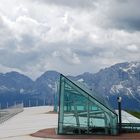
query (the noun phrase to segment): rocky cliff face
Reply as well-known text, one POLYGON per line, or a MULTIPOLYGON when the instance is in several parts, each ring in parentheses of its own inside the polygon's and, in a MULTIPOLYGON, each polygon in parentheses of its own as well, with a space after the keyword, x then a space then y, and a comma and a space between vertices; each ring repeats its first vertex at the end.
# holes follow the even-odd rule
POLYGON ((130 63, 122 63, 111 66, 111 67, 100 70, 98 73, 94 74, 85 73, 85 74, 77 76, 76 78, 74 77, 73 79, 77 79, 75 80, 81 81, 87 85, 94 91, 98 94, 99 93, 101 94, 110 101, 110 102, 115 108, 117 105, 116 100, 118 96, 122 96, 123 98, 123 106, 124 108, 133 109, 135 108, 136 110, 139 109, 140 111, 140 62, 132 62, 130 63))

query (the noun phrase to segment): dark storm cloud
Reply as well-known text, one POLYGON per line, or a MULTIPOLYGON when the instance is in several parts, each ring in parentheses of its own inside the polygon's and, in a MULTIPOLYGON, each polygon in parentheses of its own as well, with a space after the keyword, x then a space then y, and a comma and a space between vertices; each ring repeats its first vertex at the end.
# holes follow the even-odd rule
POLYGON ((115 1, 110 0, 108 6, 109 9, 108 10, 106 14, 107 14, 106 16, 107 18, 110 22, 110 27, 112 27, 120 29, 124 29, 130 31, 135 31, 140 30, 140 12, 139 8, 140 4, 140 0, 113 0, 115 1))
POLYGON ((131 32, 132 30, 132 32, 135 31, 139 31, 140 29, 140 19, 134 19, 130 18, 132 19, 123 19, 118 22, 119 21, 115 19, 114 22, 116 22, 115 25, 115 27, 119 29, 123 29, 131 32))

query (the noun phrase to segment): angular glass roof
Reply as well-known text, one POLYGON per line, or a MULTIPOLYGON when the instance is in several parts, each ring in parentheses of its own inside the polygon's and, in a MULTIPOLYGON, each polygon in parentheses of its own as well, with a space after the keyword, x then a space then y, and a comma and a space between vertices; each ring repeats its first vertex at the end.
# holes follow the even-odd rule
POLYGON ((76 81, 71 80, 66 77, 62 75, 60 75, 59 90, 59 107, 58 128, 58 134, 108 134, 115 135, 118 133, 117 129, 118 117, 117 115, 105 99, 101 96, 94 92, 90 90, 85 86, 83 84, 76 81))
MULTIPOLYGON (((77 86, 82 90, 88 94, 93 98, 99 102, 101 104, 108 109, 113 113, 116 115, 117 115, 115 111, 111 106, 107 100, 100 94, 98 94, 98 93, 91 90, 83 84, 81 82, 75 81, 66 77, 65 76, 61 74, 61 76, 65 77, 67 79, 77 86)), ((117 100, 116 101, 117 103, 117 100)))

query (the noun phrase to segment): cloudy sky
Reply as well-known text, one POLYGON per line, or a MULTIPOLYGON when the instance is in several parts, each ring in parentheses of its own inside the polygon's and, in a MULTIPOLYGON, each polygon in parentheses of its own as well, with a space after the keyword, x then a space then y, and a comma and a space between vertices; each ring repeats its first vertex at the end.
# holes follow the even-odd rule
POLYGON ((47 70, 56 70, 64 74, 69 74, 76 75, 85 72, 96 72, 100 69, 110 66, 116 63, 128 61, 140 61, 140 14, 139 10, 140 0, 0 0, 0 72, 15 71, 23 73, 34 79, 47 70))

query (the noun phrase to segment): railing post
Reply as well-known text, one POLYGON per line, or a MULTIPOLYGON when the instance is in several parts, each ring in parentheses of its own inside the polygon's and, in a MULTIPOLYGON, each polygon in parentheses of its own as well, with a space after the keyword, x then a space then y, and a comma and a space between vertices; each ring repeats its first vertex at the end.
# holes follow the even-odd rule
POLYGON ((31 107, 31 101, 29 99, 29 107, 31 107))
POLYGON ((36 100, 36 106, 38 106, 38 100, 36 100))
POLYGON ((118 109, 119 121, 119 133, 121 133, 122 129, 122 122, 121 109, 121 104, 122 98, 120 97, 116 98, 118 99, 118 109))

